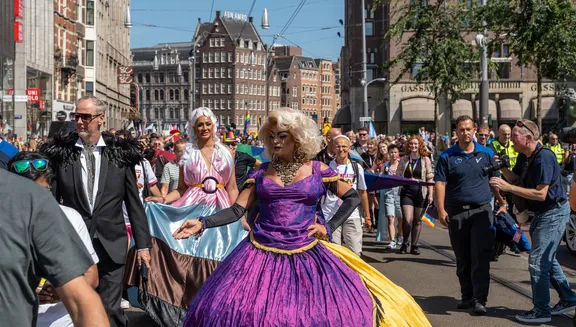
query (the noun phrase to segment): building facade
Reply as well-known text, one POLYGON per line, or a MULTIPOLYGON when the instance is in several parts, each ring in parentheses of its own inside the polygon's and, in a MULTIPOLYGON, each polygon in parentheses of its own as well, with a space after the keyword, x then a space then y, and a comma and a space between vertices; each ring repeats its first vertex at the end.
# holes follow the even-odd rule
POLYGON ((84 93, 85 62, 83 59, 85 39, 86 8, 83 5, 84 1, 70 0, 61 1, 59 0, 54 0, 54 86, 53 84, 54 96, 52 117, 52 121, 69 119, 71 111, 72 113, 76 102, 84 93))
POLYGON ((132 66, 134 70, 134 80, 137 86, 140 101, 139 110, 142 116, 143 126, 149 126, 153 124, 156 130, 167 131, 171 130, 174 126, 183 132, 192 109, 191 96, 191 85, 193 69, 193 61, 189 59, 189 53, 192 46, 192 42, 183 42, 181 43, 170 43, 160 44, 147 48, 140 48, 132 49, 132 66))
POLYGON ((131 61, 129 28, 125 23, 125 17, 129 4, 129 0, 117 0, 113 1, 103 0, 96 0, 92 1, 86 0, 86 13, 94 13, 94 24, 87 27, 85 40, 86 66, 91 68, 86 69, 86 79, 85 92, 93 94, 106 102, 108 107, 105 117, 107 129, 111 128, 120 129, 127 126, 130 118, 130 85, 118 83, 118 67, 128 67, 131 61), (89 84, 94 81, 93 85, 89 84))
POLYGON ((318 126, 321 127, 324 120, 330 121, 334 114, 336 106, 335 81, 335 76, 333 64, 331 61, 323 59, 314 59, 302 56, 302 50, 296 47, 280 46, 275 48, 275 54, 274 61, 280 75, 281 85, 281 106, 300 110, 308 116, 317 122, 318 126))
MULTIPOLYGON (((0 4, 0 113, 3 117, 2 119, 13 126, 14 100, 12 95, 14 86, 14 70, 15 48, 15 36, 14 32, 15 18, 15 11, 14 6, 17 1, 2 1, 0 4)), ((20 0, 23 5, 23 0, 20 0)), ((18 17, 20 20, 22 17, 18 17)))
MULTIPOLYGON (((435 125, 434 118, 434 99, 426 85, 416 85, 411 75, 418 73, 417 65, 395 85, 388 83, 374 83, 368 87, 368 99, 370 114, 379 133, 395 134, 400 133, 412 133, 422 126, 432 131, 435 125)), ((498 65, 497 75, 489 76, 489 111, 495 127, 503 123, 513 124, 517 119, 536 119, 536 74, 532 68, 516 66, 517 59, 510 56, 510 50, 505 44, 499 51, 495 51, 492 58, 498 65)), ((361 34, 361 0, 345 0, 346 40, 341 53, 342 71, 342 105, 335 117, 335 124, 346 129, 360 127, 359 118, 362 114, 361 63, 362 59, 361 34)), ((375 68, 396 57, 403 49, 394 41, 382 41, 390 22, 394 22, 395 17, 390 17, 392 4, 372 10, 372 0, 366 0, 366 46, 368 66, 368 80, 385 77, 389 80, 395 80, 399 73, 396 69, 386 76, 375 68)), ((479 121, 479 81, 473 81, 454 105, 440 101, 439 112, 439 131, 443 134, 453 130, 455 118, 465 113, 479 121)), ((544 85, 542 104, 543 130, 549 128, 559 120, 555 91, 565 86, 550 82, 544 85)), ((402 38, 407 40, 412 34, 408 32, 402 38)), ((467 36, 473 41, 474 35, 467 36)))
POLYGON ((267 50, 253 23, 253 18, 233 13, 216 11, 215 20, 209 25, 203 24, 204 30, 200 33, 196 33, 194 42, 198 45, 197 52, 197 66, 199 77, 197 82, 200 105, 211 108, 221 124, 230 126, 235 125, 239 130, 243 130, 246 118, 249 114, 251 119, 250 132, 257 131, 257 122, 265 118, 267 105, 270 112, 280 107, 280 82, 277 69, 267 67, 267 50), (268 89, 268 103, 266 102, 268 89))
POLYGON ((54 30, 48 27, 54 26, 54 0, 25 0, 22 21, 23 29, 21 42, 16 42, 14 68, 14 86, 13 91, 14 99, 13 132, 24 140, 33 134, 40 136, 47 135, 52 115, 53 84, 54 60, 54 30))

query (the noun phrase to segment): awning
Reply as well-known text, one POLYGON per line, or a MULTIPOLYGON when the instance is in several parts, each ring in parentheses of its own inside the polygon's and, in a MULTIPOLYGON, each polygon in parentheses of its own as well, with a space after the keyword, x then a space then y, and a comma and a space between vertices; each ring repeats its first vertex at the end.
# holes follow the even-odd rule
MULTIPOLYGON (((558 109, 555 103, 555 98, 550 96, 546 97, 541 97, 541 115, 543 120, 558 120, 559 118, 558 109)), ((531 104, 532 108, 532 119, 537 119, 537 98, 533 99, 531 104)))
POLYGON ((459 99, 453 104, 452 105, 452 119, 455 120, 459 117, 465 115, 467 115, 473 118, 473 109, 471 101, 463 99, 459 99))
POLYGON ((350 125, 352 121, 351 114, 350 106, 348 105, 339 109, 336 113, 332 122, 332 125, 335 126, 350 125))
MULTIPOLYGON (((488 107, 489 111, 488 113, 491 115, 493 120, 498 120, 497 111, 497 106, 495 101, 490 99, 488 107)), ((477 117, 481 116, 480 115, 480 103, 478 99, 475 103, 476 105, 476 109, 477 117)))
POLYGON ((401 101, 402 111, 402 121, 434 121, 434 100, 426 98, 413 98, 401 101))
POLYGON ((504 99, 499 101, 500 109, 499 120, 503 121, 507 120, 511 121, 515 121, 522 118, 522 112, 521 105, 518 100, 512 99, 504 99))

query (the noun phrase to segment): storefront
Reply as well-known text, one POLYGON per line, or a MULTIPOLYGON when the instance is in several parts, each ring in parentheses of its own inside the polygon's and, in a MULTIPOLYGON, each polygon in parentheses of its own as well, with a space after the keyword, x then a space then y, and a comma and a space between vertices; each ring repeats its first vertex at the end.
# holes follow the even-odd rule
POLYGON ((8 57, 4 57, 0 56, 0 113, 7 125, 4 130, 4 134, 10 132, 13 125, 14 115, 14 99, 13 95, 14 81, 14 61, 8 57))
POLYGON ((435 106, 433 98, 423 97, 415 97, 413 98, 403 99, 401 102, 401 134, 417 134, 421 127, 425 127, 429 131, 435 130, 434 110, 435 106))
MULTIPOLYGON (((8 124, 8 128, 3 129, 6 134, 13 124, 14 102, 12 94, 14 87, 14 67, 15 45, 15 36, 19 36, 19 34, 14 35, 15 15, 20 18, 23 1, 0 1, 0 113, 8 124), (19 7, 17 11, 14 10, 15 3, 19 3, 19 7)), ((22 27, 19 21, 17 26, 22 27)))
POLYGON ((44 72, 28 67, 27 70, 27 85, 26 94, 28 98, 26 109, 26 136, 35 135, 40 137, 48 135, 49 126, 52 120, 52 76, 44 72))

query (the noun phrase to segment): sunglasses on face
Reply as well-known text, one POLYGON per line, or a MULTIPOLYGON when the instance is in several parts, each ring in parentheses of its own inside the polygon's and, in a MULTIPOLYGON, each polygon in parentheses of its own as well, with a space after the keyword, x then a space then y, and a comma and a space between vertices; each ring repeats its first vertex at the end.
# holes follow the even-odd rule
POLYGON ((97 114, 93 115, 88 113, 73 113, 73 117, 75 121, 78 121, 80 119, 85 122, 89 122, 93 120, 93 119, 102 115, 103 114, 97 114))
POLYGON ((535 135, 533 130, 526 125, 522 120, 518 120, 515 125, 522 128, 526 128, 533 136, 535 135))
POLYGON ((365 133, 360 133, 359 136, 366 136, 369 134, 365 133))
POLYGON ((227 146, 230 147, 237 147, 238 144, 236 143, 227 143, 227 146))
POLYGON ((14 168, 17 173, 23 173, 27 171, 32 167, 36 170, 39 171, 46 171, 48 164, 47 160, 43 159, 37 159, 35 160, 25 160, 17 161, 12 164, 14 168))
POLYGON ((488 134, 478 134, 478 136, 484 137, 488 137, 490 135, 488 134))

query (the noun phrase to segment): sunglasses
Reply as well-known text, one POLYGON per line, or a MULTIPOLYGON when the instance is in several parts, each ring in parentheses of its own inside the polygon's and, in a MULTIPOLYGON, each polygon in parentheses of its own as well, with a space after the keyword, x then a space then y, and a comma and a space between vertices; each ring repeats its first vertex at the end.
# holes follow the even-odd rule
POLYGON ((88 113, 73 113, 73 117, 75 121, 78 121, 80 119, 85 122, 89 122, 93 120, 93 119, 102 115, 103 114, 97 114, 93 115, 88 113))
POLYGON ((226 143, 228 147, 237 147, 238 144, 236 143, 226 143))
POLYGON ((525 128, 534 136, 535 135, 534 131, 525 124, 524 123, 522 120, 518 120, 515 125, 518 127, 525 128))
POLYGON ((369 134, 365 133, 359 133, 359 136, 366 136, 369 134))
POLYGON ((490 135, 488 134, 478 134, 478 136, 487 137, 490 135))
POLYGON ((38 159, 34 160, 23 160, 14 162, 12 165, 17 173, 23 173, 29 170, 31 166, 36 170, 39 171, 46 171, 48 164, 47 160, 43 159, 38 159))

